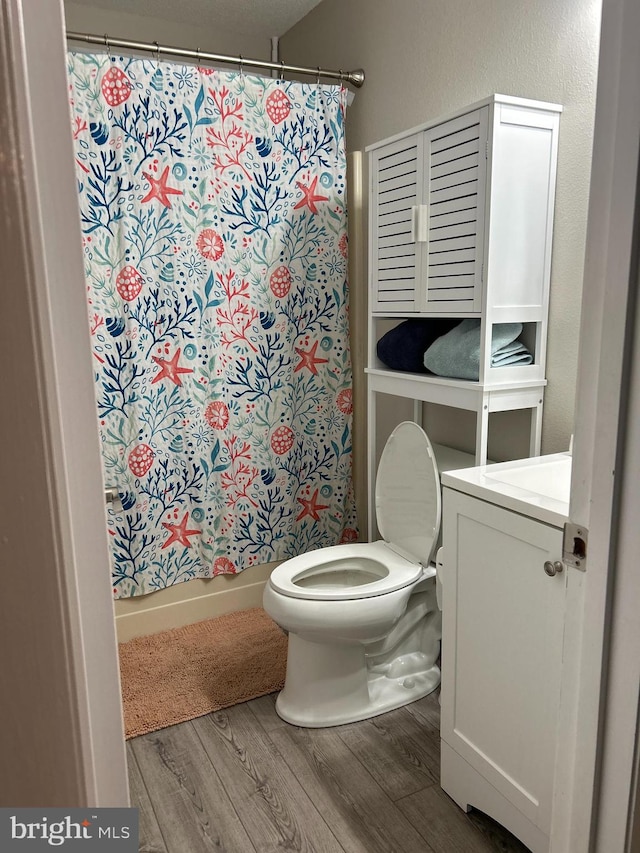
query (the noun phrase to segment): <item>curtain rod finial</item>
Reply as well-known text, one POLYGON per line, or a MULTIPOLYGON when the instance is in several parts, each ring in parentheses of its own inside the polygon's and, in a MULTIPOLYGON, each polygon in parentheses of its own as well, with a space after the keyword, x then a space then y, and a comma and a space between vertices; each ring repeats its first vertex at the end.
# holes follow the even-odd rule
POLYGON ((365 73, 363 69, 357 69, 350 72, 346 76, 347 81, 353 85, 357 88, 361 88, 365 81, 365 73))

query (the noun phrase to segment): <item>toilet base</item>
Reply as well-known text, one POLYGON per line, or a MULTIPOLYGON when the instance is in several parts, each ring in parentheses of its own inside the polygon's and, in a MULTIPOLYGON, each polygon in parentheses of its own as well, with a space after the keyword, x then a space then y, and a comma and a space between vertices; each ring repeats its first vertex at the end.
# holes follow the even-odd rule
POLYGON ((290 633, 285 687, 276 699, 276 711, 280 717, 291 724, 315 728, 339 725, 367 719, 413 702, 431 693, 440 683, 440 670, 431 657, 419 653, 400 655, 380 672, 378 667, 367 667, 364 645, 356 645, 315 643, 290 633))

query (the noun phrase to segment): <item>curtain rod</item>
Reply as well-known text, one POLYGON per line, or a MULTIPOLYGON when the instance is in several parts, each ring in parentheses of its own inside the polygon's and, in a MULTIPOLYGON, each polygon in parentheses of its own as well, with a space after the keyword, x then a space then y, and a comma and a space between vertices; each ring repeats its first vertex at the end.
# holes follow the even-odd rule
POLYGON ((148 43, 116 38, 112 38, 108 35, 100 36, 67 31, 66 35, 68 40, 101 45, 108 49, 112 47, 134 50, 152 51, 158 55, 162 54, 215 63, 222 63, 238 65, 242 67, 261 68, 275 70, 281 73, 288 72, 325 78, 338 79, 359 89, 363 84, 365 79, 364 70, 360 69, 348 72, 296 66, 287 64, 262 60, 246 59, 240 55, 236 57, 211 53, 203 51, 186 49, 160 45, 156 42, 148 43))

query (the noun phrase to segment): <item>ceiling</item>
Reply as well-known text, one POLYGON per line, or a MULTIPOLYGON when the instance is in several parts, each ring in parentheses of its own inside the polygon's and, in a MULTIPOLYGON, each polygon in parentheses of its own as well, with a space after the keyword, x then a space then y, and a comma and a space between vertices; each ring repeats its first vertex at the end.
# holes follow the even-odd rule
POLYGON ((232 31, 242 35, 269 38, 283 35, 322 0, 72 0, 77 5, 96 7, 119 12, 125 12, 203 27, 217 27, 225 31, 232 31))

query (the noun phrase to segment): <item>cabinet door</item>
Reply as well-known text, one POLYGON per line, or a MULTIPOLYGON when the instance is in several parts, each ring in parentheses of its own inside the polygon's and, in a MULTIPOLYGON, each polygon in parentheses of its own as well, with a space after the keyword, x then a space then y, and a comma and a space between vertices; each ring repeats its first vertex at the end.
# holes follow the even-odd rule
POLYGON ((416 243, 416 224, 418 216, 418 206, 421 202, 423 177, 422 134, 414 134, 373 152, 371 162, 371 191, 370 230, 372 293, 372 311, 411 313, 416 311, 416 281, 420 276, 418 248, 420 244, 416 243))
POLYGON ((442 661, 442 739, 495 789, 547 835, 550 828, 563 641, 566 570, 550 578, 544 571, 545 561, 558 562, 562 557, 562 531, 447 488, 444 492, 443 642, 442 661))
POLYGON ((419 310, 431 312, 480 312, 482 305, 482 291, 486 186, 488 106, 427 130, 424 141, 424 166, 426 185, 427 219, 427 241, 424 245, 422 303, 419 310))

